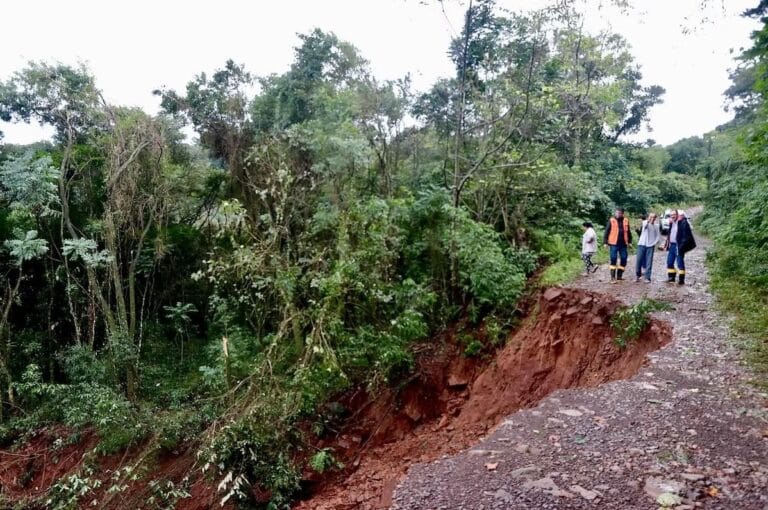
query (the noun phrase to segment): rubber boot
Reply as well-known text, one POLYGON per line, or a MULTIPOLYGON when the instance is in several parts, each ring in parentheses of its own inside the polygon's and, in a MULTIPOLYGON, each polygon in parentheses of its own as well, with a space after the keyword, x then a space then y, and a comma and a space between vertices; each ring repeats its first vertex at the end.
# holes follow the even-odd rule
POLYGON ((678 278, 678 285, 684 285, 685 283, 685 274, 680 274, 678 278))
POLYGON ((617 277, 616 275, 617 280, 623 280, 623 276, 624 270, 622 269, 617 269, 617 277))
POLYGON ((611 281, 615 281, 616 277, 616 269, 612 268, 611 270, 610 268, 610 277, 611 281))
POLYGON ((670 283, 675 283, 676 277, 676 273, 674 272, 668 272, 668 278, 667 282, 670 283))

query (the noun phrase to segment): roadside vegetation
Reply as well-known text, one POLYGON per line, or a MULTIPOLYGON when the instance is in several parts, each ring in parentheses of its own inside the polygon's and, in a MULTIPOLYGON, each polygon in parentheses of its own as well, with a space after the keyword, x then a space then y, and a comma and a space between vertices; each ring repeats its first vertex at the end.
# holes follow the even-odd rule
POLYGON ((744 14, 761 21, 763 27, 752 35, 753 46, 741 53, 739 66, 731 72, 732 85, 725 93, 737 115, 733 121, 702 137, 684 140, 677 144, 677 153, 688 155, 680 160, 680 167, 707 178, 709 183, 701 227, 715 240, 715 246, 708 258, 712 276, 712 287, 723 307, 736 318, 733 322, 735 329, 744 334, 750 358, 760 374, 758 382, 763 385, 768 384, 768 261, 768 176, 765 170, 768 159, 766 136, 768 132, 768 81, 768 51, 764 43, 768 38, 768 3, 760 2, 758 6, 744 14))
MULTIPOLYGON (((603 223, 617 204, 636 215, 659 203, 691 203, 704 194, 706 177, 717 184, 722 169, 704 173, 676 164, 684 157, 651 141, 639 145, 623 141, 646 122, 649 109, 663 99, 663 88, 646 84, 621 35, 583 33, 580 15, 566 7, 525 14, 504 13, 487 0, 474 3, 449 51, 456 72, 425 91, 413 91, 408 78, 380 82, 353 45, 319 29, 302 35, 287 73, 256 77, 234 61, 191 78, 185 90, 156 90, 163 107, 160 116, 106 102, 88 68, 34 61, 0 84, 0 119, 41 123, 55 129, 54 140, 27 146, 0 144, 0 436, 7 445, 46 425, 63 424, 73 431, 96 430, 99 454, 140 446, 168 453, 193 444, 199 466, 220 490, 220 500, 282 509, 296 494, 303 468, 325 471, 338 468, 332 452, 312 449, 306 434, 331 434, 328 424, 342 414, 337 396, 355 388, 377 389, 397 385, 414 370, 414 349, 457 319, 500 332, 512 321, 531 274, 546 265, 545 283, 564 281, 579 255, 582 220, 603 223), (188 125, 198 137, 189 144, 181 133, 188 125)), ((738 259, 736 274, 747 285, 744 299, 765 303, 765 222, 765 200, 759 194, 761 152, 747 144, 731 192, 718 185, 710 195, 709 224, 724 248, 713 258, 716 270, 738 259), (721 212, 736 203, 751 203, 726 223, 721 212)), ((73 479, 60 481, 49 496, 60 508, 70 508, 83 484, 73 479)), ((155 484, 161 501, 186 497, 188 488, 155 484)), ((723 269, 714 280, 725 293, 723 269)), ((755 127, 765 114, 754 106, 755 127)), ((126 480, 142 470, 125 470, 126 480)))

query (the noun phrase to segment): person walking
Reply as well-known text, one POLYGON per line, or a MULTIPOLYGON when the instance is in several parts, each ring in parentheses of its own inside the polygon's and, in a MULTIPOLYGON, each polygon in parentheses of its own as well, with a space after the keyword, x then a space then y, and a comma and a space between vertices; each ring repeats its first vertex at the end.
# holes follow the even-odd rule
POLYGON ((669 232, 664 247, 667 252, 667 283, 674 283, 676 280, 677 272, 675 268, 675 260, 677 256, 677 210, 672 210, 669 217, 669 232))
POLYGON ((596 233, 591 222, 585 222, 582 224, 584 231, 582 238, 582 252, 581 257, 584 264, 584 276, 588 276, 590 272, 594 273, 598 269, 598 265, 594 264, 591 259, 597 249, 597 240, 596 233))
POLYGON ((691 228, 684 211, 680 211, 674 210, 670 218, 670 231, 664 248, 668 250, 667 261, 668 283, 675 283, 676 279, 679 285, 684 285, 686 277, 685 261, 684 258, 686 253, 696 247, 695 239, 694 239, 691 228))
POLYGON ((656 247, 660 239, 660 232, 657 223, 657 215, 654 213, 649 213, 646 220, 643 220, 640 231, 640 236, 638 240, 636 264, 636 282, 639 282, 643 275, 646 283, 651 283, 651 277, 653 262, 653 258, 656 247))
POLYGON ((632 241, 632 235, 628 219, 624 215, 624 208, 617 208, 613 217, 609 220, 604 233, 604 245, 610 248, 610 266, 611 283, 616 283, 622 280, 626 265, 628 253, 628 247, 632 241))

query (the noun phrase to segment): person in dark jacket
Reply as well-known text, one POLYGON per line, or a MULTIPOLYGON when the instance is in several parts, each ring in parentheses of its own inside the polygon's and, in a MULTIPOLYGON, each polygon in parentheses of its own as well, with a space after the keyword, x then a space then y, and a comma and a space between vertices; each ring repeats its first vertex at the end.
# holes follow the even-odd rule
POLYGON ((678 285, 684 285, 686 277, 685 261, 684 258, 686 253, 696 247, 696 245, 691 228, 684 211, 673 211, 670 220, 670 231, 664 248, 668 251, 667 259, 668 283, 673 283, 677 280, 678 285))
POLYGON ((624 208, 616 208, 614 217, 609 220, 606 226, 604 234, 604 245, 610 247, 610 266, 611 284, 623 280, 623 276, 626 266, 628 254, 628 247, 632 241, 632 235, 628 219, 624 215, 624 208))

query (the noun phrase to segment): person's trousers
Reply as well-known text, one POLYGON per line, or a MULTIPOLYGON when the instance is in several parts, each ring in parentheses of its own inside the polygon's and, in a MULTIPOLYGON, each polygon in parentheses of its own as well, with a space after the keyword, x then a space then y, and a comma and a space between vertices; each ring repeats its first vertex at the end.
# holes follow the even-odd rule
POLYGON ((627 246, 625 245, 610 245, 610 267, 609 265, 611 271, 620 271, 622 274, 625 269, 628 255, 627 246))
POLYGON ((593 255, 593 253, 582 253, 581 257, 585 267, 585 272, 590 272, 588 271, 596 265, 592 262, 591 258, 593 255))
POLYGON ((667 258, 667 270, 669 279, 673 280, 676 274, 684 276, 685 274, 685 268, 684 253, 679 250, 677 243, 670 243, 667 258), (677 265, 677 269, 675 269, 675 265, 677 265))
POLYGON ((638 245, 637 249, 636 270, 636 276, 639 278, 644 272, 645 279, 650 281, 651 277, 655 247, 653 246, 646 246, 638 245))

